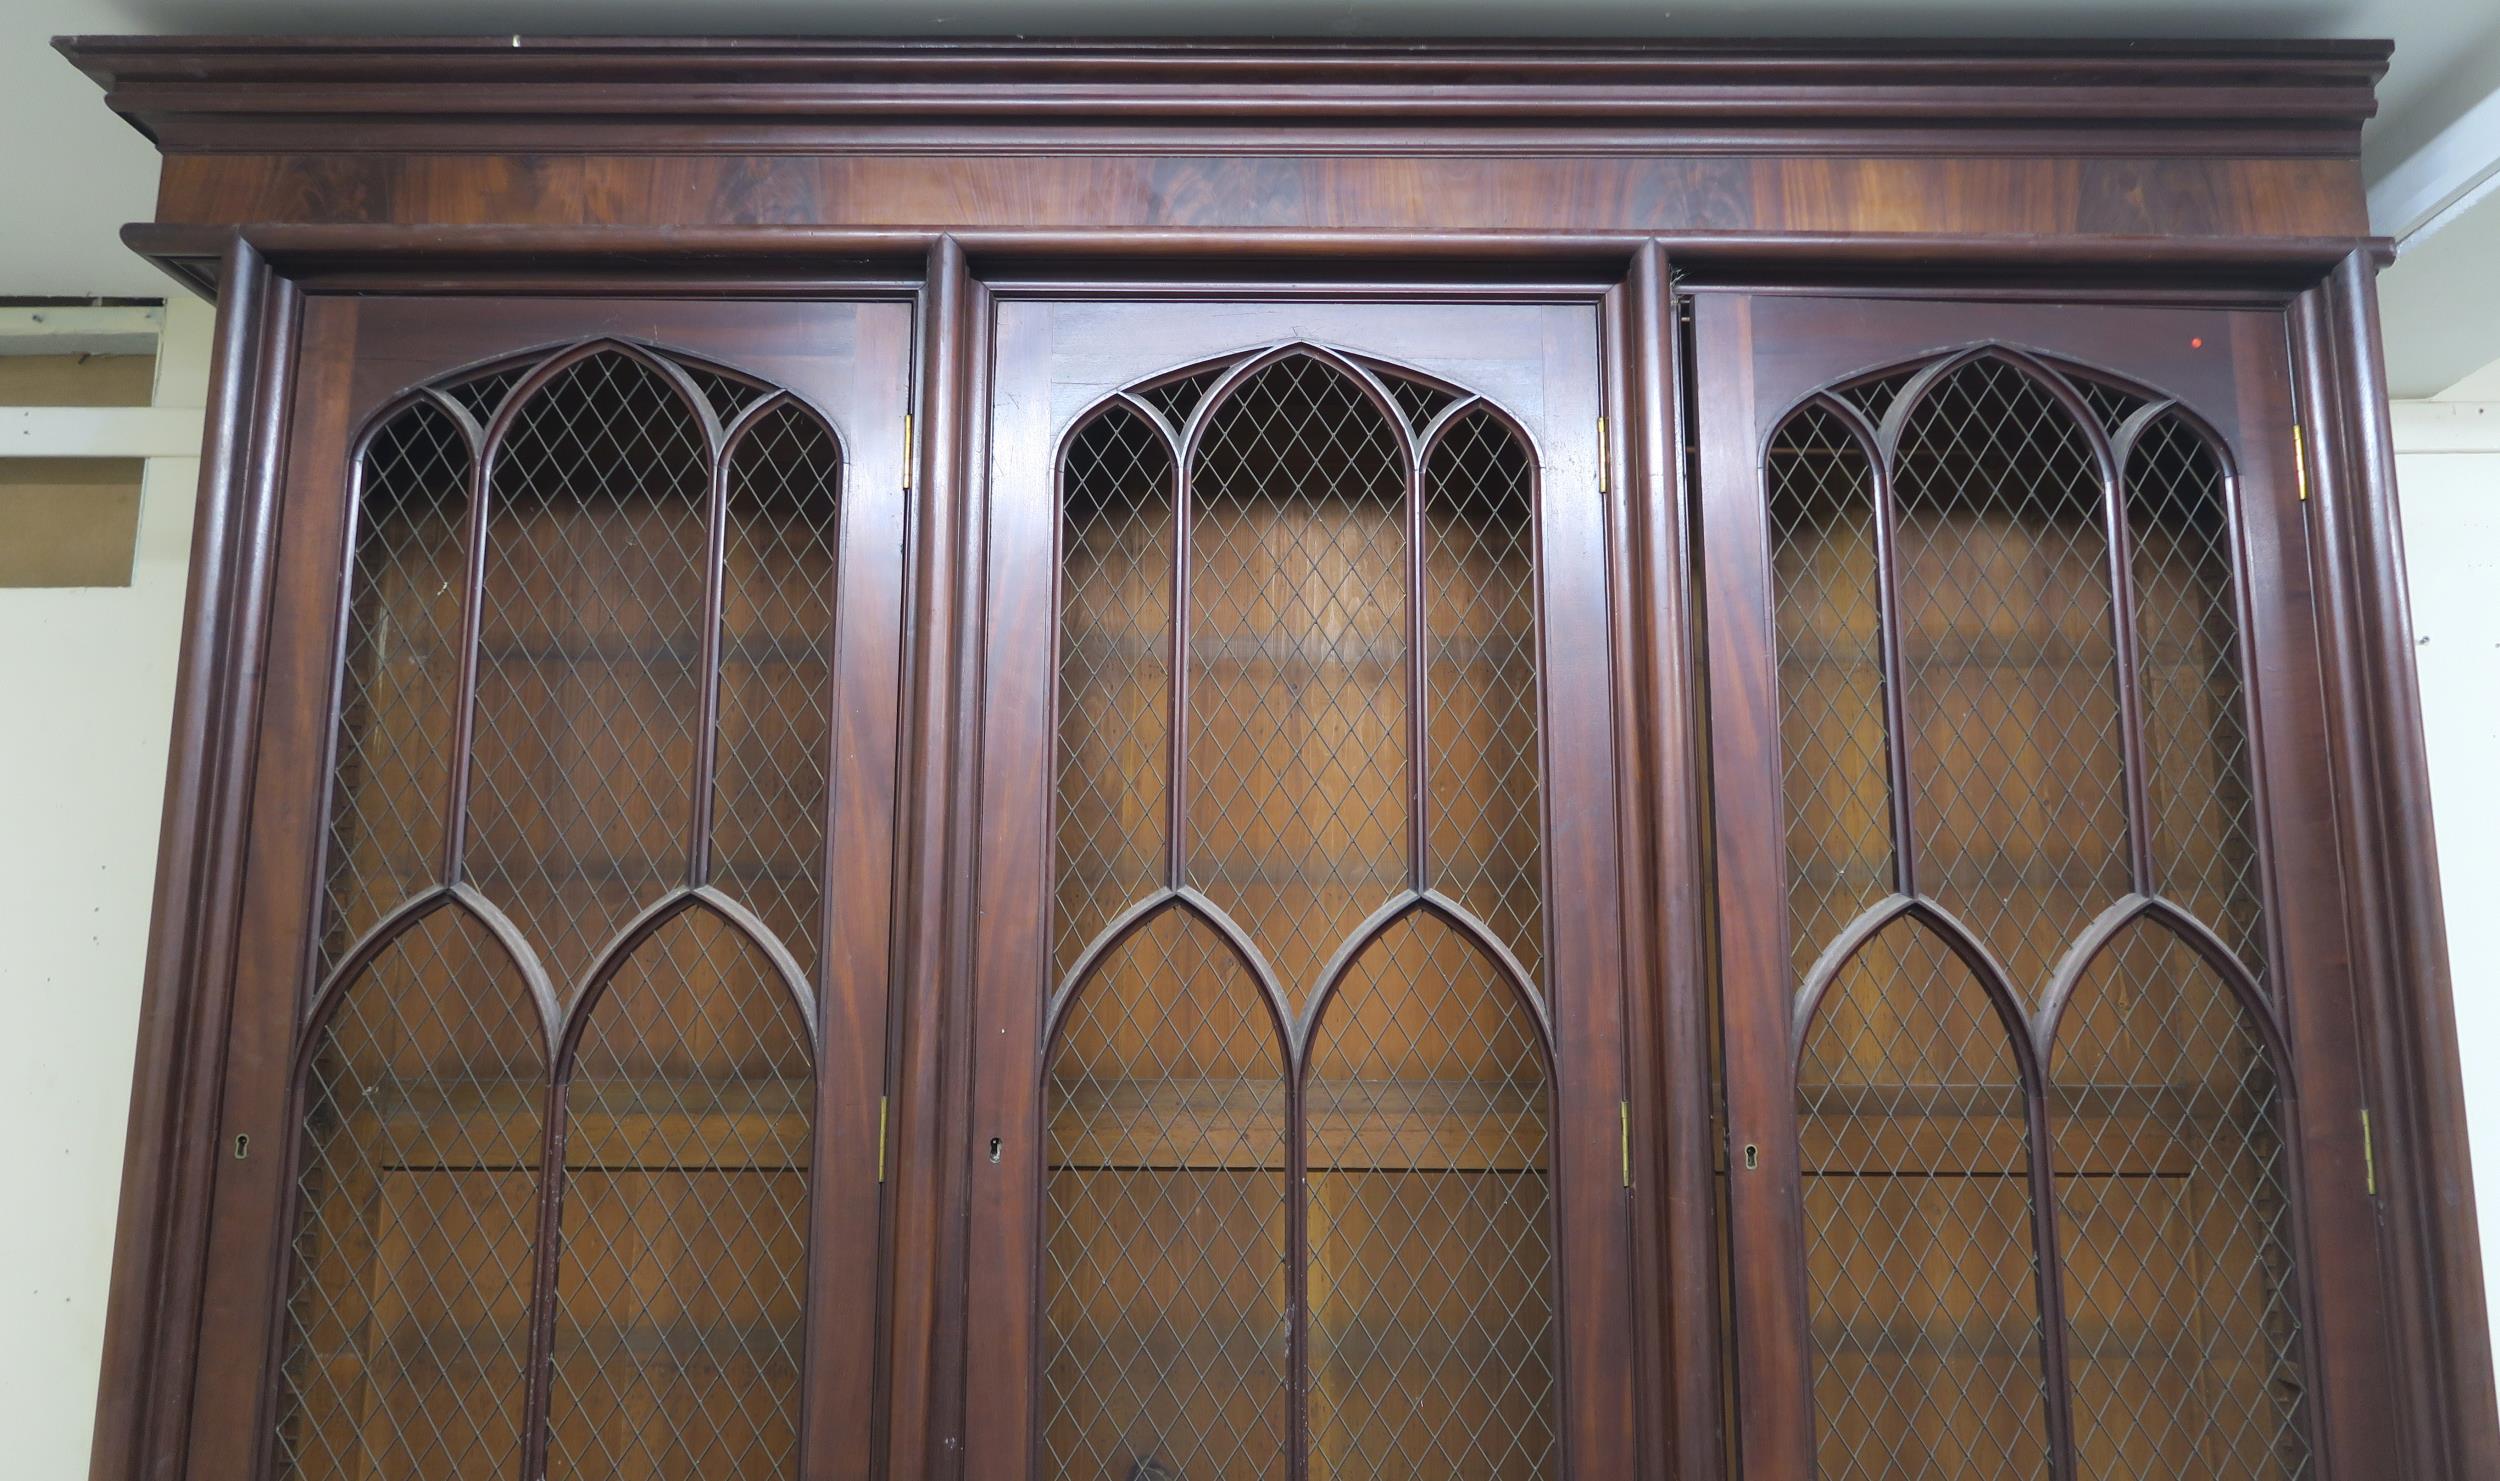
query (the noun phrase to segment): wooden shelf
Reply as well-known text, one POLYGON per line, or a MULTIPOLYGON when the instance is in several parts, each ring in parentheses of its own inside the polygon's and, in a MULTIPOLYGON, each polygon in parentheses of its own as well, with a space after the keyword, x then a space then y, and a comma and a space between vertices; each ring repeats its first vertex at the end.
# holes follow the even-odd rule
MULTIPOLYGON (((1334 669, 1403 667, 1409 654, 1406 638, 1370 639, 1354 636, 1322 640, 1290 632, 1192 633, 1188 655, 1194 665, 1240 667, 1274 663, 1334 669)), ((1533 642, 1522 634, 1493 641, 1470 637, 1433 637, 1426 645, 1427 660, 1439 669, 1454 666, 1526 682, 1534 676, 1533 642)), ((1124 669, 1143 660, 1161 667, 1171 652, 1167 635, 1079 625, 1069 629, 1062 642, 1071 657, 1097 666, 1115 661, 1124 669)))
MULTIPOLYGON (((1854 1322, 1835 1328, 1818 1323, 1814 1330, 1818 1350, 1825 1354, 1905 1361, 1930 1361, 1940 1358, 2008 1363, 2037 1363, 2037 1350, 2026 1326, 2009 1333, 1980 1321, 1968 1325, 1854 1322)), ((2164 1327, 2078 1320, 2079 1333, 2089 1337, 2078 1354, 2079 1367, 2167 1365, 2200 1361, 2199 1336, 2181 1321, 2167 1328, 2172 1340, 2161 1340, 2164 1327)))
MULTIPOLYGON (((1906 634, 1903 639, 1903 663, 1912 669, 1965 669, 2062 670, 2077 681, 2109 660, 2112 652, 2103 629, 2097 629, 2093 645, 2027 638, 1921 642, 1906 634)), ((1779 661, 1782 672, 1842 672, 1880 677, 1883 657, 1874 643, 1821 642, 1809 640, 1785 640, 1779 661)), ((2213 655, 2180 643, 2145 643, 2138 635, 2137 668, 2191 672, 2202 688, 2213 666, 2213 655)))
MULTIPOLYGON (((812 1151, 814 1082, 804 1079, 656 1079, 576 1085, 569 1098, 565 1164, 569 1171, 771 1171, 807 1169, 812 1151), (710 1153, 698 1164, 677 1160, 689 1148, 710 1153), (656 1107, 699 1106, 699 1110, 652 1110, 656 1107)), ((505 1082, 436 1095, 403 1095, 357 1107, 328 1138, 369 1147, 383 1171, 514 1171, 537 1167, 546 1095, 536 1083, 505 1082)))
MULTIPOLYGON (((1938 1181, 2019 1176, 2027 1163, 2024 1115, 2012 1092, 1991 1087, 1830 1086, 1806 1091, 1816 1099, 1816 1111, 1800 1118, 1802 1161, 1809 1179, 1862 1177, 1938 1181)), ((2200 1143, 2192 1128, 2232 1122, 2243 1110, 2231 1096, 2203 1085, 2147 1085, 2086 1082, 2052 1088, 2050 1130, 2060 1146, 2055 1170, 2062 1179, 2179 1180, 2198 1175, 2200 1143), (2078 1149, 2092 1155, 2075 1161, 2078 1149)), ((2223 1166, 2209 1166, 2206 1175, 2225 1176, 2223 1166)))
MULTIPOLYGON (((1542 1172, 1549 1158, 1542 1100, 1506 1083, 1471 1080, 1314 1081, 1306 1089, 1307 1166, 1314 1172, 1542 1172)), ((1284 1085, 1278 1080, 1085 1080, 1051 1088, 1048 1128, 1050 1166, 1056 1171, 1284 1171, 1287 1146, 1284 1085)))
MULTIPOLYGON (((787 1325, 764 1322, 599 1322, 560 1324, 557 1354, 563 1357, 569 1340, 589 1353, 680 1370, 699 1369, 727 1354, 786 1372, 795 1358, 801 1318, 795 1308, 787 1325)), ((432 1373, 470 1365, 463 1360, 482 1352, 507 1352, 517 1376, 528 1349, 527 1330, 512 1324, 470 1324, 423 1327, 421 1339, 396 1344, 371 1357, 352 1349, 315 1353, 312 1359, 326 1374, 332 1392, 346 1392, 372 1368, 432 1373)), ((419 1336, 418 1328, 401 1329, 412 1340, 419 1336)))
MULTIPOLYGON (((481 666, 581 668, 629 663, 654 670, 678 668, 691 670, 701 662, 699 639, 691 635, 669 642, 598 641, 542 643, 482 643, 478 649, 481 666)), ((745 637, 723 633, 720 655, 721 665, 782 666, 831 663, 833 652, 829 638, 745 637)), ((457 668, 458 650, 435 643, 394 642, 386 651, 384 669, 437 666, 447 674, 457 668)))

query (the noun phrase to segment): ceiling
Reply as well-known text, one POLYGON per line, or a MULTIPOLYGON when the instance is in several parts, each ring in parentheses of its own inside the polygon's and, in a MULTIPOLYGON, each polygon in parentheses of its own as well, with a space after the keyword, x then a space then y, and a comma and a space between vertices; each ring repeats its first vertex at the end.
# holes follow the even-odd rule
POLYGON ((154 153, 47 44, 51 35, 75 33, 650 33, 870 35, 1590 36, 2065 37, 2392 37, 2398 48, 2364 144, 2376 228, 2403 240, 2403 255, 2383 278, 2393 387, 2401 395, 2430 395, 2500 356, 2500 297, 2483 265, 2500 262, 2500 5, 2490 0, 1610 0, 1189 0, 675 0, 6 0, 0 33, 0 166, 0 296, 158 295, 164 280, 117 245, 117 227, 150 214, 154 153))

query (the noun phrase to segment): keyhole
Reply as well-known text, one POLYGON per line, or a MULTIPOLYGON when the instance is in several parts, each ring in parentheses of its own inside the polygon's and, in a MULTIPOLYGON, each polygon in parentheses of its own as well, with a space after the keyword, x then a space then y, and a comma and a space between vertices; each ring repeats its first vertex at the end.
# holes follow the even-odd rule
POLYGON ((1743 1149, 1743 1160, 1746 1170, 1757 1170, 1759 1165, 1759 1152, 1757 1144, 1746 1144, 1743 1149))
POLYGON ((997 1137, 992 1137, 988 1144, 988 1156, 991 1163, 996 1164, 1000 1162, 1001 1158, 1002 1140, 997 1137))
POLYGON ((237 1161, 247 1160, 250 1140, 248 1134, 237 1134, 234 1139, 233 1146, 233 1156, 237 1161))

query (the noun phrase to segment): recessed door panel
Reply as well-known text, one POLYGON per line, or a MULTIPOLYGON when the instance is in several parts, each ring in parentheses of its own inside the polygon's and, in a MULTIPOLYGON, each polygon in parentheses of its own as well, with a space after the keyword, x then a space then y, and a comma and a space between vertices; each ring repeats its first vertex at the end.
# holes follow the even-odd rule
POLYGON ((1599 445, 1598 317, 1593 304, 1112 303, 1008 298, 996 308, 981 647, 984 741, 974 1103, 969 1468, 980 1475, 1221 1477, 1614 1474, 1631 1461, 1624 1411, 1630 1312, 1605 1292, 1630 1272, 1620 1160, 1623 990, 1612 796, 1613 689, 1599 445))
POLYGON ((2376 1346, 2365 1177, 2338 1120, 2359 1113, 2332 851, 2282 847, 2324 816, 2321 714, 2283 320, 2270 312, 1702 295, 1695 321, 1729 1159, 1727 1184, 1740 1433, 1749 1475, 1842 1477, 2309 1477, 2366 1455, 2376 1346))
POLYGON ((242 1131, 215 1210, 212 1309, 276 1315, 210 1326, 201 1454, 213 1473, 294 1477, 863 1475, 875 1298, 877 1104, 882 1091, 909 310, 902 303, 671 304, 313 299, 279 576, 294 610, 342 614, 282 627, 273 658, 274 751, 263 758, 230 1119, 242 1131))

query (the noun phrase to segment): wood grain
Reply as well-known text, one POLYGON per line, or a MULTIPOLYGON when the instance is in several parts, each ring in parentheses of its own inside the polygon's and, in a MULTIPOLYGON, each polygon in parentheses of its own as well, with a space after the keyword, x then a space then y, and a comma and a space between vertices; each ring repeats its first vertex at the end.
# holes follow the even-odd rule
POLYGON ((1523 220, 1564 221, 1586 231, 1940 232, 1963 235, 2281 237, 2366 235, 2357 166, 2344 160, 2192 159, 2003 160, 1982 158, 1556 159, 1070 157, 828 158, 604 156, 566 157, 217 154, 166 159, 156 215, 161 223, 360 222, 574 226, 803 225, 978 228, 1171 227, 1404 231, 1511 227, 1523 220))

